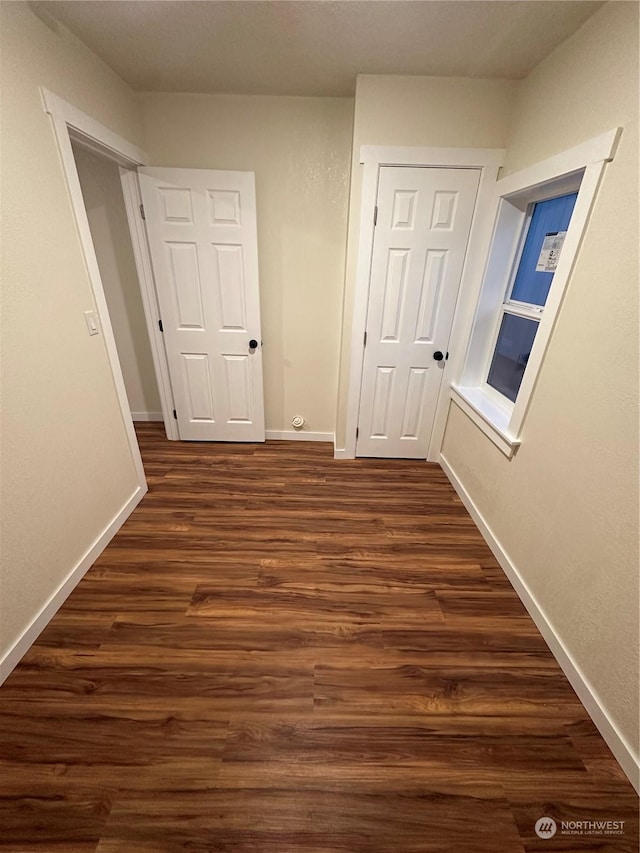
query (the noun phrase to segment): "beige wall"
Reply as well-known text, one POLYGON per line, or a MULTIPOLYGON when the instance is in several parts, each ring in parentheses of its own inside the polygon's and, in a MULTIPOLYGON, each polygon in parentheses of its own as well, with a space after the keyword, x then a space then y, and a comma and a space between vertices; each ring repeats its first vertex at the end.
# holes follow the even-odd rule
POLYGON ((638 6, 633 3, 610 3, 601 10, 524 81, 508 146, 507 171, 518 169, 617 126, 625 127, 617 154, 606 172, 524 427, 523 444, 512 461, 508 461, 455 405, 451 406, 443 453, 534 594, 554 629, 599 696, 603 707, 635 750, 638 742, 638 424, 637 420, 638 350, 638 6))
POLYGON ((74 144, 73 148, 84 200, 105 294, 130 408, 133 413, 161 414, 161 405, 131 242, 118 166, 109 160, 94 153, 81 145, 74 144))
POLYGON ((351 331, 360 220, 360 201, 362 186, 362 168, 359 159, 361 145, 392 145, 396 146, 502 148, 506 144, 512 111, 519 84, 513 81, 434 77, 417 77, 361 75, 357 81, 353 138, 352 167, 348 232, 348 245, 345 278, 339 394, 336 436, 336 447, 344 448, 346 411, 350 358, 351 331))
POLYGON ((49 117, 44 113, 38 87, 45 86, 130 140, 139 143, 141 136, 135 103, 127 86, 65 30, 55 31, 33 15, 26 3, 1 3, 2 158, 2 565, 0 599, 0 656, 12 646, 96 538, 136 489, 136 479, 102 336, 89 337, 82 312, 94 305, 49 117))
POLYGON ((306 418, 309 431, 334 432, 341 302, 343 273, 353 101, 349 99, 254 96, 148 94, 140 99, 149 154, 153 165, 255 171, 256 180, 266 425, 271 430, 291 429, 291 418, 298 414, 306 418))

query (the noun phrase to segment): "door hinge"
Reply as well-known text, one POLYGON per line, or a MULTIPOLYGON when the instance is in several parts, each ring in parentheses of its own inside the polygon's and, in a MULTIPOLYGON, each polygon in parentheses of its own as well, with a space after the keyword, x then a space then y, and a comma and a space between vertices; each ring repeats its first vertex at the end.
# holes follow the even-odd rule
POLYGON ((374 209, 374 215, 373 220, 374 228, 377 224, 378 212, 378 206, 376 205, 374 209))
POLYGON ((175 408, 173 411, 173 415, 174 419, 178 420, 177 419, 177 412, 175 408))
POLYGON ((163 328, 163 324, 161 319, 159 319, 158 322, 159 329, 162 334, 164 330, 163 328))
POLYGON ((356 439, 358 439, 359 435, 359 427, 357 427, 356 430, 356 439))
POLYGON ((366 329, 364 333, 363 346, 366 347, 367 341, 367 334, 366 329))
POLYGON ((140 204, 139 206, 141 218, 144 220, 146 220, 145 212, 143 204, 140 204))

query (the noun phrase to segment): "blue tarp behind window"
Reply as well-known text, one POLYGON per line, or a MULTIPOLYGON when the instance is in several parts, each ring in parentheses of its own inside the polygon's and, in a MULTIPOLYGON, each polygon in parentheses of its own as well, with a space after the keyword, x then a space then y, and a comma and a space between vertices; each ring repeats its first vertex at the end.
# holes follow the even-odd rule
POLYGON ((536 203, 534 209, 512 292, 511 299, 541 306, 545 304, 553 277, 553 272, 536 272, 535 268, 541 251, 546 234, 567 231, 577 196, 577 192, 566 195, 536 203))
POLYGON ((537 321, 511 314, 505 313, 502 320, 495 350, 487 380, 489 384, 510 400, 515 402, 539 325, 537 321))

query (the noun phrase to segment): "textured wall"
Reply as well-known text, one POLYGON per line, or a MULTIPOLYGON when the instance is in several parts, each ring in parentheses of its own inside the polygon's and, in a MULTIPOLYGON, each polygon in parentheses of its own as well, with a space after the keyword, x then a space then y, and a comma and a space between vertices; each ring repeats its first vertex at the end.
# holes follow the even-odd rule
POLYGON ((615 161, 608 166, 525 421, 522 446, 512 461, 508 461, 455 405, 451 406, 443 453, 531 589, 556 632, 593 687, 607 713, 637 751, 638 732, 638 278, 638 6, 633 3, 608 3, 524 81, 508 146, 507 172, 522 168, 617 126, 625 127, 615 161))
POLYGON ((102 335, 88 337, 83 311, 93 308, 91 290, 50 120, 44 112, 38 86, 44 86, 67 99, 134 143, 141 138, 135 103, 129 89, 90 52, 61 28, 51 27, 33 15, 27 3, 1 3, 2 160, 2 566, 0 596, 0 657, 15 643, 94 540, 102 533, 136 488, 136 478, 102 335))
POLYGON ((256 177, 261 310, 264 345, 264 377, 266 428, 273 430, 291 429, 291 418, 298 414, 306 417, 308 430, 334 432, 346 225, 353 103, 352 99, 255 96, 147 94, 140 97, 148 151, 153 165, 255 171, 256 177))

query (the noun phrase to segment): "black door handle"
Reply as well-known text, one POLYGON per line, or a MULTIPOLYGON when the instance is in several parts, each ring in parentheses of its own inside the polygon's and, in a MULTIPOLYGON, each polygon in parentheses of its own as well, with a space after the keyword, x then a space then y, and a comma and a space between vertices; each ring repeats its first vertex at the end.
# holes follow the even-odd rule
POLYGON ((435 351, 433 354, 433 358, 438 362, 442 361, 444 358, 444 354, 440 351, 435 351))
POLYGON ((258 341, 254 339, 251 339, 249 342, 249 349, 256 349, 258 346, 258 341))

